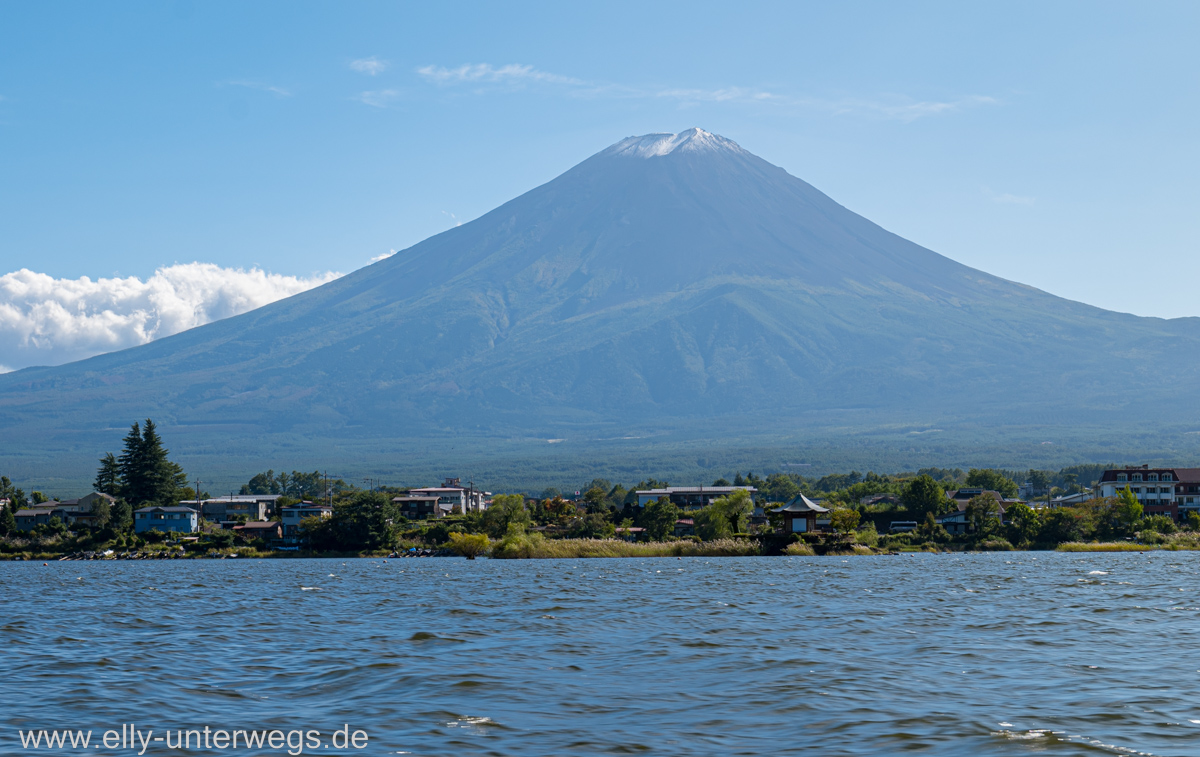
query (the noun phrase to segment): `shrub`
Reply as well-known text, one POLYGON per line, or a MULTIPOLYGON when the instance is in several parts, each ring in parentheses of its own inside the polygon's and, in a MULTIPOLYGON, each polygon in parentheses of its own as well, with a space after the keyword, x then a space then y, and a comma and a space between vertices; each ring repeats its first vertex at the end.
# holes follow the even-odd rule
POLYGON ((856 533, 856 541, 860 544, 870 547, 874 547, 878 546, 880 537, 873 521, 868 523, 856 533))
POLYGON ((486 534, 467 534, 455 532, 449 534, 451 548, 469 560, 473 560, 479 555, 486 554, 490 546, 490 540, 486 534))
POLYGON ((907 547, 913 544, 914 538, 912 533, 908 532, 904 533, 887 534, 879 538, 878 542, 878 546, 887 549, 898 549, 902 547, 907 547))
POLYGON ((1013 546, 1008 540, 1001 538, 993 538, 982 541, 978 545, 978 549, 984 551, 1013 551, 1013 546))
POLYGON ((816 553, 812 547, 806 544, 798 542, 796 542, 787 546, 784 550, 784 554, 791 556, 815 556, 816 553))
POLYGON ((1147 532, 1153 532, 1159 534, 1173 534, 1178 530, 1174 522, 1170 517, 1163 515, 1150 515, 1140 519, 1134 529, 1144 534, 1147 532))
POLYGON ((546 539, 539 533, 528 534, 524 529, 517 524, 509 524, 506 535, 492 548, 492 557, 503 559, 529 559, 539 556, 546 539))
POLYGON ((221 530, 206 535, 205 539, 211 546, 219 549, 232 547, 235 538, 233 532, 228 530, 221 530))

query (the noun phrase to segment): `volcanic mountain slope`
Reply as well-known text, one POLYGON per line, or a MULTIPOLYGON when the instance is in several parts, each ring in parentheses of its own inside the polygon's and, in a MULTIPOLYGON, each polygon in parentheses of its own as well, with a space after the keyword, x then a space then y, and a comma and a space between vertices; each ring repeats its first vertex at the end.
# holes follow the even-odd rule
POLYGON ((974 270, 890 233, 723 137, 694 130, 624 139, 545 184, 482 216, 329 284, 251 312, 146 345, 55 368, 33 368, 0 377, 0 422, 33 445, 80 430, 122 427, 140 416, 242 439, 273 432, 410 438, 449 430, 553 437, 585 429, 597 433, 634 427, 699 428, 719 418, 739 418, 743 428, 800 426, 812 417, 935 418, 970 423, 1089 423, 1131 428, 1150 419, 1196 414, 1200 321, 1138 318, 1075 303, 974 270))

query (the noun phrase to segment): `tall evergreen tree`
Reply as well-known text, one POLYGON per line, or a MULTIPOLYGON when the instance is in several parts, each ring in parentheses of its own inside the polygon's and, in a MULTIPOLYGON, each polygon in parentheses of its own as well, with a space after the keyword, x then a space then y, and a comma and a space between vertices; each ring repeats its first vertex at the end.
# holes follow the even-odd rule
POLYGON ((8 536, 17 532, 17 526, 14 513, 15 511, 15 504, 11 502, 6 506, 0 507, 0 537, 8 536))
POLYGON ((169 460, 168 451, 164 446, 152 420, 148 419, 144 422, 142 438, 143 463, 146 467, 146 475, 150 486, 151 500, 165 506, 176 505, 182 496, 181 492, 187 485, 187 477, 180 465, 169 460))
POLYGON ((148 499, 148 489, 144 474, 142 435, 140 424, 136 422, 131 426, 129 434, 123 439, 123 450, 118 459, 118 467, 120 483, 120 496, 131 504, 139 506, 148 499))
POLYGON ((132 506, 139 507, 146 503, 169 505, 177 503, 180 491, 187 485, 186 475, 178 464, 171 462, 168 457, 168 450, 164 448, 153 421, 147 418, 143 426, 134 423, 124 441, 124 449, 117 461, 120 483, 120 495, 132 506))
POLYGON ((116 457, 110 451, 100 461, 100 467, 93 485, 95 491, 107 494, 114 497, 120 495, 121 483, 121 471, 116 457))

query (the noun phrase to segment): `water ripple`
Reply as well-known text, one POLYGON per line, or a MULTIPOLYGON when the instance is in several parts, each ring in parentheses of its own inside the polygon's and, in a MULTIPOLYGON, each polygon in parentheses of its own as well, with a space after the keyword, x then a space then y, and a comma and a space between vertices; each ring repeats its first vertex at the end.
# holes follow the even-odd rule
POLYGON ((1195 560, 1189 553, 924 555, 836 560, 814 558, 651 559, 538 562, 435 559, 403 562, 307 560, 132 563, 0 564, 0 645, 5 651, 0 692, 0 741, 12 745, 17 727, 108 728, 126 721, 168 727, 339 729, 346 722, 371 734, 371 754, 456 755, 654 754, 659 755, 882 755, 903 751, 934 755, 1195 754, 1200 728, 1200 629, 1195 560))

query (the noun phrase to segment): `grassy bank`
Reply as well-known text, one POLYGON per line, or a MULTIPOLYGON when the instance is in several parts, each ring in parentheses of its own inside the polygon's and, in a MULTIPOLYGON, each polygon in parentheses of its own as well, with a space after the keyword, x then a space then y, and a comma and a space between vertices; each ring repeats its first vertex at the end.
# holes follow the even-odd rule
POLYGON ((1066 552, 1141 552, 1158 549, 1157 546, 1138 544, 1126 542, 1089 543, 1077 542, 1069 542, 1058 545, 1057 551, 1066 552))
POLYGON ((491 557, 498 559, 610 558, 635 557, 715 557, 754 556, 762 553, 758 544, 749 540, 735 539, 724 539, 707 542, 694 542, 690 541, 633 543, 612 539, 545 539, 539 534, 524 534, 519 536, 504 538, 493 547, 491 557))

